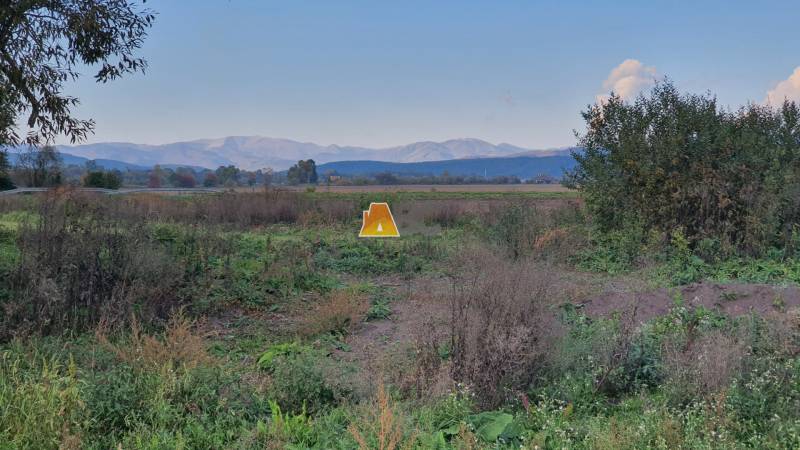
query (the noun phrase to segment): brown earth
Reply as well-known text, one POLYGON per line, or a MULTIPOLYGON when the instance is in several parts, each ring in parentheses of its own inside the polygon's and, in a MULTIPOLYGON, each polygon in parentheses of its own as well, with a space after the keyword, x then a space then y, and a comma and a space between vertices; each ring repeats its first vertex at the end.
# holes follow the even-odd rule
POLYGON ((754 313, 765 316, 775 313, 780 313, 800 307, 800 288, 796 286, 777 286, 762 284, 751 284, 739 283, 725 284, 710 282, 702 282, 675 288, 663 288, 641 292, 629 291, 608 291, 584 301, 582 305, 587 315, 594 316, 608 316, 616 312, 625 313, 636 309, 636 321, 643 322, 654 317, 665 314, 680 300, 688 307, 696 307, 701 306, 734 317, 754 313))
MULTIPOLYGON (((608 317, 616 313, 630 313, 635 309, 635 321, 641 323, 668 313, 680 298, 686 307, 703 307, 733 317, 754 313, 767 317, 800 310, 800 287, 737 283, 728 284, 702 282, 680 287, 651 289, 641 280, 622 278, 605 279, 592 274, 568 272, 559 272, 556 282, 561 296, 555 304, 568 302, 577 305, 589 316, 608 317)), ((440 340, 446 339, 450 330, 450 308, 447 297, 451 281, 444 278, 425 278, 412 281, 410 285, 400 282, 384 281, 384 285, 392 286, 400 295, 391 305, 393 313, 389 319, 364 323, 348 339, 351 351, 340 353, 340 357, 378 371, 386 369, 382 364, 388 354, 413 350, 421 336, 434 336, 440 340)))

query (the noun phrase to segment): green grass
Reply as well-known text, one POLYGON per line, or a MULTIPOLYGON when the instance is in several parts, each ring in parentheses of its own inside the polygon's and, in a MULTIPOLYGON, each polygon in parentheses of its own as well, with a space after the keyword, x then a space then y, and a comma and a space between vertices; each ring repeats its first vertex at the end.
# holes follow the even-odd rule
MULTIPOLYGON (((188 313, 206 317, 204 348, 191 350, 213 358, 197 364, 143 365, 116 355, 91 333, 23 338, 0 343, 0 450, 24 448, 245 449, 274 448, 358 449, 353 429, 372 447, 379 447, 380 414, 389 408, 399 444, 418 449, 630 448, 799 448, 800 440, 800 357, 785 348, 766 322, 756 317, 726 318, 710 310, 689 308, 678 297, 672 311, 636 328, 627 335, 620 318, 588 318, 574 308, 562 308, 563 333, 555 337, 528 388, 510 393, 501 405, 484 409, 469 386, 460 385, 440 396, 416 393, 415 384, 417 354, 409 347, 368 363, 406 371, 383 380, 390 399, 383 405, 374 402, 376 387, 369 367, 357 364, 359 348, 346 336, 326 334, 303 340, 291 327, 314 307, 313 302, 338 288, 370 298, 366 321, 392 320, 392 303, 402 301, 390 284, 401 278, 443 276, 468 240, 489 244, 491 236, 479 220, 449 227, 437 236, 410 235, 390 240, 357 239, 357 222, 325 226, 273 225, 243 231, 162 223, 149 223, 147 234, 177 260, 187 261, 183 291, 174 293, 188 300, 188 313), (664 349, 693 347, 708 337, 717 342, 720 335, 745 341, 745 364, 718 390, 705 390, 692 378, 677 377, 664 349), (618 347, 624 339, 630 339, 629 347, 618 347)), ((777 253, 761 259, 730 258, 708 264, 691 253, 667 252, 649 272, 637 269, 641 239, 621 233, 594 237, 571 263, 589 271, 658 278, 666 285, 698 279, 800 282, 800 262, 777 253)), ((0 267, 4 273, 16 266, 18 224, 33 217, 26 212, 0 215, 0 267)), ((446 338, 434 348, 434 358, 453 361, 454 344, 446 338)), ((162 323, 145 324, 144 329, 160 342, 166 341, 162 323)), ((111 341, 122 347, 132 339, 126 327, 111 334, 111 341)), ((412 198, 448 198, 455 193, 396 193, 412 198)), ((320 200, 342 194, 306 193, 320 200)), ((365 202, 373 195, 346 194, 365 202)), ((455 198, 482 198, 471 193, 455 198)))
POLYGON ((526 199, 572 199, 579 198, 580 194, 576 191, 556 192, 457 192, 435 191, 419 191, 415 192, 407 191, 385 192, 322 192, 318 190, 314 192, 307 192, 303 194, 309 197, 320 200, 333 199, 354 200, 367 205, 371 202, 392 202, 408 200, 503 200, 526 199))

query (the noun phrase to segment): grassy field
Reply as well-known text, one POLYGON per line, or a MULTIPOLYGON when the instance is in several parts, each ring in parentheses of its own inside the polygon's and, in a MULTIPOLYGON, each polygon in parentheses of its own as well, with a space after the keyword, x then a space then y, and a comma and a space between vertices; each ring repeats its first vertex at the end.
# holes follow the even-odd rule
POLYGON ((452 449, 788 448, 800 448, 800 260, 790 255, 714 260, 687 253, 678 239, 661 248, 626 233, 598 234, 576 193, 557 190, 489 191, 436 186, 436 190, 390 192, 353 190, 239 193, 187 197, 144 195, 110 197, 69 192, 0 199, 0 449, 92 448, 157 449, 187 448, 452 449), (400 239, 358 239, 361 213, 371 201, 389 201, 401 230, 400 239))
MULTIPOLYGON (((324 185, 316 187, 317 192, 345 193, 400 192, 434 192, 457 193, 478 193, 482 194, 491 193, 558 193, 573 192, 572 190, 559 184, 494 184, 478 185, 466 184, 464 185, 382 185, 348 186, 324 185)), ((286 187, 287 190, 304 191, 306 187, 286 187)))

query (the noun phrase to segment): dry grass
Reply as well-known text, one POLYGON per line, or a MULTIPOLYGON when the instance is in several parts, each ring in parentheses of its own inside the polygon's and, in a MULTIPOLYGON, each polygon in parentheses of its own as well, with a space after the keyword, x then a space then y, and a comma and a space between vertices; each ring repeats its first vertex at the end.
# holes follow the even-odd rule
POLYGON ((348 334, 363 321, 369 308, 369 299, 364 295, 347 290, 338 290, 323 298, 316 305, 301 321, 298 331, 301 336, 311 337, 326 333, 348 334))
POLYGON ((115 355, 117 359, 134 367, 146 370, 168 370, 181 369, 186 370, 213 362, 213 358, 206 352, 204 336, 196 332, 197 328, 195 322, 185 317, 182 311, 178 311, 171 318, 162 336, 151 335, 143 332, 139 323, 135 316, 130 320, 130 329, 129 340, 119 343, 112 343, 108 337, 108 325, 104 321, 98 327, 95 334, 98 344, 115 355))
POLYGON ((381 384, 378 389, 376 400, 371 407, 367 416, 364 420, 354 421, 347 429, 358 444, 360 450, 385 450, 408 449, 413 448, 416 442, 416 431, 407 437, 405 435, 402 420, 395 412, 395 408, 384 388, 381 384))
POLYGON ((102 198, 97 199, 104 203, 117 215, 133 220, 149 219, 185 223, 202 223, 206 225, 220 224, 247 227, 279 223, 334 223, 340 221, 351 221, 354 217, 358 217, 355 202, 348 200, 328 199, 321 201, 310 198, 300 193, 283 191, 270 190, 252 193, 229 193, 188 198, 172 198, 167 196, 148 194, 126 196, 123 200, 102 198))
POLYGON ((709 397, 724 390, 741 370, 743 362, 748 350, 744 341, 738 337, 719 331, 713 331, 686 342, 668 342, 664 345, 663 360, 667 388, 671 391, 675 400, 688 402, 698 398, 709 397))

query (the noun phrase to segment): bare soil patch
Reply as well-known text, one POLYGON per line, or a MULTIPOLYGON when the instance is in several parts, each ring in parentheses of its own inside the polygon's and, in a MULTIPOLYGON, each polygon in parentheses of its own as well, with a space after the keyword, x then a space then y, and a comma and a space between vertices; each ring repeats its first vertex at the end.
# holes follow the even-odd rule
POLYGON ((624 313, 636 308, 637 321, 644 322, 651 318, 668 313, 680 299, 686 307, 702 307, 735 317, 754 313, 765 316, 800 308, 800 287, 792 285, 786 286, 778 286, 762 284, 699 282, 687 286, 640 291, 611 290, 585 300, 582 304, 586 313, 591 316, 609 316, 616 312, 624 313))
POLYGON ((348 350, 337 352, 337 356, 344 360, 356 363, 368 371, 371 377, 402 377, 413 371, 413 367, 403 367, 404 360, 410 363, 421 338, 442 342, 449 334, 450 318, 450 306, 444 294, 451 285, 448 279, 426 277, 413 280, 409 286, 401 280, 385 279, 378 283, 390 288, 395 292, 396 298, 391 303, 392 314, 388 319, 365 322, 351 335, 347 338, 348 350))

